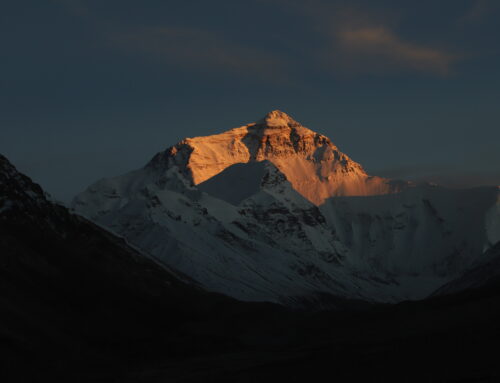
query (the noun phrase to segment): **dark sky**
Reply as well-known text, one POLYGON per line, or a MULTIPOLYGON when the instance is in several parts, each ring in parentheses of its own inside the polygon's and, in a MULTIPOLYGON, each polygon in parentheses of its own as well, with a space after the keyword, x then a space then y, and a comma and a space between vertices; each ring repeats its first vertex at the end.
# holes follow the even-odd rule
POLYGON ((337 146, 372 173, 394 177, 429 178, 453 185, 500 184, 500 0, 297 1, 261 0, 206 1, 15 0, 2 2, 0 13, 0 152, 57 198, 66 201, 97 179, 141 167, 157 152, 187 136, 208 135, 251 122, 273 109, 283 110, 308 127, 330 137, 337 146))

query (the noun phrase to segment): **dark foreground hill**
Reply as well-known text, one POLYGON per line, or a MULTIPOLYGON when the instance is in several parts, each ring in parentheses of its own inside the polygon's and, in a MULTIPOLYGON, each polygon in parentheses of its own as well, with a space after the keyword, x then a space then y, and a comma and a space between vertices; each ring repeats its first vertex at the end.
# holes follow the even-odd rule
POLYGON ((500 339, 500 285, 495 278, 475 289, 448 296, 438 296, 425 301, 404 303, 392 306, 372 306, 343 302, 345 309, 334 312, 306 311, 291 311, 276 305, 243 303, 199 289, 182 276, 167 270, 137 253, 122 240, 48 200, 39 186, 15 170, 5 158, 0 159, 0 381, 134 382, 209 381, 217 382, 308 381, 396 381, 400 382, 493 381, 500 379, 497 350, 500 339))

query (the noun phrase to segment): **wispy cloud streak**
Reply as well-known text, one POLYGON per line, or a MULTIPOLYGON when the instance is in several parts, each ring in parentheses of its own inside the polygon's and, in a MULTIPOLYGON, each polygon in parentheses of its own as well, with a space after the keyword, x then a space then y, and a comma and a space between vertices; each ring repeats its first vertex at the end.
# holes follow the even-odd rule
POLYGON ((352 70, 365 71, 369 72, 373 71, 397 69, 427 72, 439 75, 448 75, 453 64, 459 57, 442 49, 433 48, 422 44, 418 44, 406 41, 386 26, 376 26, 354 27, 343 25, 334 31, 334 48, 336 52, 335 56, 340 57, 340 63, 349 66, 352 70))
POLYGON ((481 24, 487 19, 491 17, 495 17, 500 9, 500 5, 498 0, 472 0, 471 5, 467 12, 458 20, 460 24, 481 24))
MULTIPOLYGON (((306 2, 291 1, 295 10, 311 21, 317 33, 317 41, 310 45, 315 47, 316 52, 311 55, 318 57, 320 62, 333 73, 339 75, 377 74, 386 75, 405 73, 421 73, 439 76, 445 76, 452 73, 456 63, 463 59, 465 55, 445 46, 436 39, 434 41, 416 40, 404 34, 399 28, 402 16, 397 10, 382 6, 378 6, 374 2, 354 1, 333 1, 313 0, 306 2)), ((274 0, 284 7, 290 5, 281 0, 274 0)))

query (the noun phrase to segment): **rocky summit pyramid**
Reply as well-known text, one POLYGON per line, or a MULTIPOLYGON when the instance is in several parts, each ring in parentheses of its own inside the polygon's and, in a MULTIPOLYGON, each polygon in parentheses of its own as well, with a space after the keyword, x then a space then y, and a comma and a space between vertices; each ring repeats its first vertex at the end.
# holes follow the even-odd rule
POLYGON ((186 178, 194 185, 202 183, 235 164, 268 160, 284 174, 295 190, 316 205, 322 204, 327 198, 335 196, 362 196, 384 194, 400 191, 404 183, 397 183, 378 177, 372 177, 366 174, 361 165, 352 160, 335 146, 329 138, 305 127, 283 112, 275 109, 257 122, 229 130, 223 133, 205 137, 187 138, 154 158, 154 164, 165 161, 172 165, 177 165, 186 178))
POLYGON ((500 239, 500 200, 498 187, 466 190, 450 190, 429 185, 413 186, 367 175, 361 166, 344 154, 326 137, 307 129, 282 112, 273 111, 257 122, 207 137, 188 138, 158 154, 142 168, 123 175, 98 181, 74 199, 73 208, 79 213, 122 236, 145 254, 187 275, 204 287, 242 300, 279 302, 290 306, 300 306, 327 296, 331 297, 382 302, 396 302, 408 299, 421 299, 459 276, 500 239))

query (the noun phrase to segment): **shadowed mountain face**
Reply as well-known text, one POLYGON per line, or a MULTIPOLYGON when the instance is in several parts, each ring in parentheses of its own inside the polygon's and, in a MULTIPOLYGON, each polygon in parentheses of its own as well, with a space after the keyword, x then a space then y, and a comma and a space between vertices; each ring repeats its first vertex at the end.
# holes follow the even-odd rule
POLYGON ((500 285, 500 242, 498 242, 479 258, 459 277, 443 286, 432 295, 436 296, 443 296, 470 290, 487 289, 492 286, 496 286, 500 285))
MULTIPOLYGON (((336 299, 335 306, 344 308, 335 312, 290 311, 276 305, 244 303, 202 291, 181 281, 190 281, 185 276, 166 270, 133 250, 122 240, 48 200, 40 187, 14 169, 5 158, 0 156, 0 349, 2 353, 0 374, 1 382, 69 381, 74 382, 218 382, 280 381, 299 382, 323 379, 330 376, 338 381, 497 381, 500 376, 496 354, 492 351, 500 340, 500 287, 496 262, 477 265, 479 275, 487 266, 488 284, 479 283, 474 290, 414 303, 406 303, 393 306, 369 306, 336 299)), ((490 251, 489 259, 498 255, 498 245, 490 251)), ((265 182, 278 182, 269 176, 265 182)))
POLYGON ((499 189, 495 187, 453 190, 427 185, 417 186, 367 175, 360 165, 338 150, 328 138, 304 127, 283 112, 273 111, 259 121, 216 135, 186 139, 156 156, 144 168, 119 176, 98 181, 74 199, 75 211, 121 235, 145 253, 188 275, 207 289, 247 301, 270 301, 296 307, 323 294, 357 300, 391 303, 424 298, 438 288, 459 276, 486 250, 500 239, 500 218, 499 189))
POLYGON ((160 352, 165 358, 188 352, 193 355, 208 345, 215 351, 222 344, 224 350, 230 349, 231 340, 225 340, 222 334, 213 340, 209 332, 194 338, 189 327, 202 320, 209 328, 220 326, 216 322, 218 315, 227 316, 239 310, 237 303, 224 297, 206 293, 190 284, 185 283, 189 278, 169 271, 141 255, 119 238, 81 217, 69 213, 67 209, 48 200, 41 188, 27 177, 17 172, 5 157, 0 156, 0 345, 2 351, 1 372, 2 381, 18 380, 23 382, 47 374, 63 377, 70 373, 85 381, 85 374, 77 372, 118 365, 116 378, 127 371, 127 360, 139 363, 146 358, 154 358, 160 352))
POLYGON ((234 205, 238 205, 246 199, 259 192, 261 187, 261 182, 266 174, 266 166, 271 166, 265 161, 260 162, 240 163, 232 165, 227 168, 222 172, 203 182, 198 185, 198 189, 209 194, 234 205))

